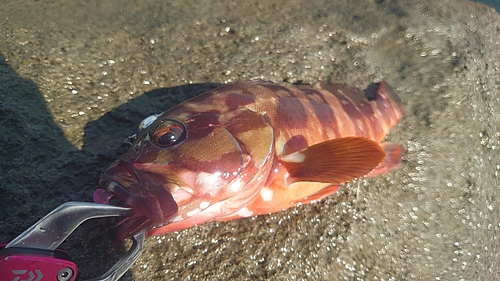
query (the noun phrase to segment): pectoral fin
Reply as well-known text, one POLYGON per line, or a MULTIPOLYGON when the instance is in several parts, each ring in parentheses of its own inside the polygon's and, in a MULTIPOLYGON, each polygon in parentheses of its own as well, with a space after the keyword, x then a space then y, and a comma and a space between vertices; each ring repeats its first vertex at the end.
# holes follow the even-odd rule
POLYGON ((402 162, 402 157, 404 153, 402 147, 398 145, 391 143, 382 143, 380 144, 384 151, 386 155, 385 159, 369 174, 365 177, 371 177, 379 175, 384 174, 399 167, 402 162))
POLYGON ((383 149, 378 143, 366 138, 356 137, 347 137, 327 141, 316 144, 296 152, 282 156, 278 161, 287 168, 290 177, 288 180, 289 183, 301 181, 322 182, 336 184, 341 184, 366 175, 379 165, 384 159, 386 155, 383 149))

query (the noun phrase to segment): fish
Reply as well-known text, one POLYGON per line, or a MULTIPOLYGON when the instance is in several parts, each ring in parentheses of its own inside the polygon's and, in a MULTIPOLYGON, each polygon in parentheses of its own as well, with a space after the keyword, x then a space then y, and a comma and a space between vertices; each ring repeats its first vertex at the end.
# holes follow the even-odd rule
POLYGON ((125 239, 145 229, 150 236, 182 230, 212 221, 223 222, 241 218, 278 212, 294 206, 316 202, 336 192, 343 184, 358 178, 384 174, 398 167, 402 161, 403 148, 399 145, 383 141, 390 130, 403 118, 402 100, 385 81, 372 84, 364 91, 346 84, 331 84, 321 81, 313 85, 283 85, 261 80, 250 80, 221 86, 177 105, 152 119, 138 134, 128 151, 108 167, 101 176, 94 198, 95 203, 123 205, 132 208, 129 214, 113 228, 117 239, 125 239))

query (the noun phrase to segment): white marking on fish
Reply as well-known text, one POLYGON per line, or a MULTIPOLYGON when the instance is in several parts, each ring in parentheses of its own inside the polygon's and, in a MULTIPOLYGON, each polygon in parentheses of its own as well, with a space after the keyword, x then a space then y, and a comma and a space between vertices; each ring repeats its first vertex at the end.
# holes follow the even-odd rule
POLYGON ((197 208, 191 211, 187 212, 187 216, 190 217, 191 217, 201 212, 201 209, 199 208, 197 208))
POLYGON ((289 154, 282 157, 281 158, 282 161, 296 163, 302 163, 305 159, 307 157, 303 154, 297 153, 291 153, 293 154, 289 154))
POLYGON ((196 180, 196 187, 197 185, 199 191, 203 194, 209 193, 210 194, 214 194, 220 190, 220 188, 224 186, 224 185, 228 182, 221 177, 222 173, 221 172, 217 172, 213 173, 214 174, 203 172, 201 172, 197 175, 196 180))
POLYGON ((238 178, 229 185, 227 190, 232 193, 238 192, 244 187, 244 183, 241 178, 238 178))
POLYGON ((273 195, 273 190, 270 189, 266 187, 263 187, 260 192, 260 196, 262 197, 263 201, 268 202, 272 201, 273 195))
POLYGON ((245 207, 241 209, 236 212, 236 214, 237 214, 242 217, 249 217, 253 215, 253 212, 251 211, 246 207, 245 207))
POLYGON ((202 210, 207 208, 210 204, 208 201, 204 201, 200 203, 200 209, 202 209, 202 210))
POLYGON ((174 217, 169 220, 171 223, 183 221, 184 219, 182 215, 178 215, 174 217))

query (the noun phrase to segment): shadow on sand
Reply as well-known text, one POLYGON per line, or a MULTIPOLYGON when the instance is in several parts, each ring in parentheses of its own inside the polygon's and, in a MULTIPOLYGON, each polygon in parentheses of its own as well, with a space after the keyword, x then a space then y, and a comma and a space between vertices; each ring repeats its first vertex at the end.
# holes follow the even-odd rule
MULTIPOLYGON (((99 179, 99 174, 114 160, 129 148, 124 141, 127 137, 136 132, 138 124, 147 116, 161 112, 180 102, 218 86, 217 84, 201 84, 159 89, 148 92, 114 109, 95 121, 88 123, 85 129, 83 150, 79 151, 67 141, 60 127, 55 123, 42 95, 33 82, 22 78, 5 62, 5 57, 0 54, 0 127, 3 131, 0 135, 0 203, 2 210, 0 214, 0 241, 8 242, 57 206, 68 201, 90 201, 99 179)), ((111 241, 107 238, 107 230, 116 221, 110 220, 92 220, 84 223, 61 247, 67 251, 79 268, 79 279, 86 279, 100 275, 113 265, 124 253, 123 242, 111 241)))

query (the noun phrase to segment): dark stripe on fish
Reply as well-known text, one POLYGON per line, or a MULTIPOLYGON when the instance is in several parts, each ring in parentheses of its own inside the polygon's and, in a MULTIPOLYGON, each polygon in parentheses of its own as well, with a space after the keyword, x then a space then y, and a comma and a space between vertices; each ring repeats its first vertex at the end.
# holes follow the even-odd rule
POLYGON ((283 154, 287 154, 300 150, 309 146, 307 139, 302 135, 296 135, 292 137, 284 144, 283 154))

